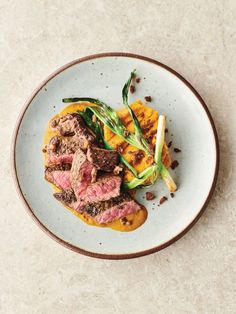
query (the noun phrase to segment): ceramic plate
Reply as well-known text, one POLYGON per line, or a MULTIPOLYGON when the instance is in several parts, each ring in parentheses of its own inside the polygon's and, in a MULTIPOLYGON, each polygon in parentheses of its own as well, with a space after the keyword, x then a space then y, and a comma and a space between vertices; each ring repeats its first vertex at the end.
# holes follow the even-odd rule
POLYGON ((218 169, 218 145, 216 131, 208 109, 202 99, 189 83, 177 73, 168 67, 156 61, 145 57, 123 53, 106 53, 82 58, 64 66, 51 75, 40 85, 27 102, 20 117, 17 125, 13 142, 13 171, 18 191, 32 217, 47 234, 65 246, 75 251, 94 257, 115 259, 136 257, 152 253, 164 248, 178 239, 190 229, 200 216, 209 201, 215 185, 218 169), (53 197, 51 187, 44 179, 43 155, 41 151, 44 133, 49 119, 63 108, 62 98, 77 96, 87 96, 100 99, 108 103, 115 109, 121 108, 121 88, 134 68, 141 79, 135 93, 130 96, 130 102, 150 95, 153 99, 151 106, 167 116, 167 123, 168 131, 166 141, 173 141, 173 146, 181 149, 182 153, 176 154, 172 151, 172 158, 179 160, 179 165, 172 174, 178 186, 178 190, 174 198, 170 197, 165 185, 162 181, 147 190, 156 193, 156 200, 150 202, 143 199, 146 190, 140 190, 137 194, 137 199, 148 208, 148 218, 142 226, 134 231, 123 233, 107 228, 98 228, 87 225, 67 210, 53 197), (168 196, 168 201, 158 207, 159 199, 163 196, 168 196))

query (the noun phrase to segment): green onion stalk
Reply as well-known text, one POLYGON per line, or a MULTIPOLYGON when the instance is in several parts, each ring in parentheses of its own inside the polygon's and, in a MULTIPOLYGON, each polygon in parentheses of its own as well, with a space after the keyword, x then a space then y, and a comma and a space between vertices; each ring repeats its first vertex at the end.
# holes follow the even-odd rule
POLYGON ((125 183, 125 187, 131 189, 133 189, 145 182, 145 181, 151 177, 152 177, 152 181, 151 184, 154 184, 157 179, 160 175, 162 179, 163 179, 167 186, 170 192, 175 192, 177 189, 177 187, 169 172, 162 162, 162 152, 164 143, 165 131, 166 120, 164 115, 160 115, 158 121, 158 125, 156 138, 156 142, 154 160, 154 164, 145 169, 143 172, 138 175, 138 178, 135 178, 129 182, 125 183))
POLYGON ((132 71, 129 78, 125 84, 122 90, 122 93, 123 103, 127 109, 131 117, 134 124, 135 133, 134 134, 135 139, 137 143, 141 143, 139 144, 145 149, 143 149, 148 155, 152 155, 149 144, 148 143, 144 137, 138 120, 132 109, 129 105, 128 100, 128 95, 130 86, 133 79, 135 75, 135 71, 136 70, 132 71))

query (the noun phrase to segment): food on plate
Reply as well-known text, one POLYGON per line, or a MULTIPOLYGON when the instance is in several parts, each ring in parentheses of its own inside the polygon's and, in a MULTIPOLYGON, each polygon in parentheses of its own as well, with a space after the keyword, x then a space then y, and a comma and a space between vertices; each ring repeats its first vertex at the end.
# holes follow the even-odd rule
MULTIPOLYGON (((147 217, 147 209, 135 200, 133 190, 154 184, 159 177, 163 179, 172 194, 177 188, 170 174, 168 168, 173 166, 165 140, 166 120, 164 115, 158 116, 158 112, 139 101, 129 105, 128 98, 129 91, 135 93, 134 82, 139 83, 133 71, 124 86, 122 92, 123 103, 125 108, 117 112, 108 105, 97 99, 87 97, 65 98, 62 102, 71 104, 50 120, 46 131, 43 151, 45 156, 45 178, 55 189, 54 197, 77 216, 87 223, 95 226, 108 227, 122 231, 130 231, 136 229, 144 223, 147 217)), ((155 197, 153 193, 147 192, 145 197, 151 201, 155 197)), ((147 103, 152 100, 151 96, 145 96, 147 103)))

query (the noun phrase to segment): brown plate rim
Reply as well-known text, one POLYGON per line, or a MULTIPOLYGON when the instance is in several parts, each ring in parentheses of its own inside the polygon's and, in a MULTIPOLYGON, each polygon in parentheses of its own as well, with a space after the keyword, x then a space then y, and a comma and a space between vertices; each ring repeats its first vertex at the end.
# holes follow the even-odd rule
POLYGON ((50 75, 35 89, 26 102, 18 118, 15 129, 13 134, 11 154, 11 168, 15 186, 20 197, 24 204, 27 211, 40 228, 50 237, 62 245, 78 253, 95 258, 119 260, 120 259, 128 259, 135 258, 151 254, 159 251, 169 246, 184 236, 189 231, 202 215, 208 204, 211 198, 216 185, 219 168, 219 143, 216 128, 213 119, 207 106, 202 98, 189 82, 177 72, 168 66, 151 58, 136 54, 123 52, 106 52, 104 53, 99 53, 80 58, 66 64, 55 71, 50 75), (210 190, 204 204, 192 222, 177 235, 165 243, 147 250, 134 253, 120 254, 106 254, 90 252, 73 245, 58 237, 47 228, 36 216, 24 196, 19 183, 16 167, 16 145, 17 137, 20 125, 26 111, 37 94, 47 83, 57 75, 73 65, 86 61, 104 57, 123 57, 134 58, 146 61, 165 69, 174 75, 184 83, 195 95, 204 109, 211 124, 214 135, 216 151, 216 163, 214 176, 210 190))

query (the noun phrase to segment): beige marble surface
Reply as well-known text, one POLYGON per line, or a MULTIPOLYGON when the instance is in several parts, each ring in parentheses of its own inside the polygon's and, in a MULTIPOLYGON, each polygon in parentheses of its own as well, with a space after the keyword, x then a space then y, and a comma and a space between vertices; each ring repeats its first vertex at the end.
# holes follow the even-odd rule
POLYGON ((0 162, 0 199, 1 203, 0 222, 0 313, 30 314, 35 313, 148 313, 236 313, 235 269, 236 255, 236 204, 235 181, 236 148, 235 144, 236 124, 236 4, 234 0, 161 1, 149 0, 116 1, 100 0, 94 1, 0 0, 0 7, 0 162), (60 66, 78 57, 105 51, 126 51, 146 55, 167 64, 177 70, 191 82, 204 98, 211 111, 219 133, 221 153, 221 164, 217 189, 209 206, 201 219, 186 236, 170 247, 154 255, 127 261, 107 261, 92 259, 67 250, 46 236, 33 222, 24 209, 16 193, 10 173, 10 142, 15 122, 23 104, 33 89, 49 74, 60 66))

